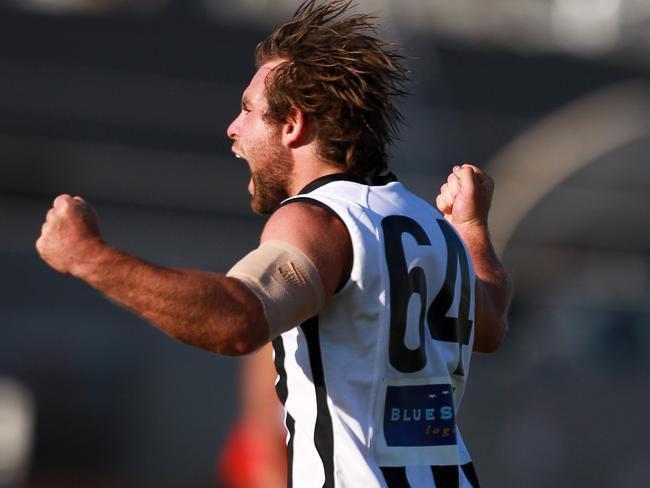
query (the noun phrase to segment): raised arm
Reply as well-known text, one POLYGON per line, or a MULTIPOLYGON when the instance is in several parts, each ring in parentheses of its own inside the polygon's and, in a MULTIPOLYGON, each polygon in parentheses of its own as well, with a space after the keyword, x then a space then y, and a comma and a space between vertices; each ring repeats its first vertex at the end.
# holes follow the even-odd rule
POLYGON ((268 337, 268 330, 262 308, 258 299, 238 280, 213 273, 184 269, 176 269, 157 266, 125 253, 105 243, 101 236, 97 218, 92 208, 81 198, 62 195, 57 197, 43 225, 41 235, 36 244, 39 254, 55 270, 80 278, 115 302, 134 312, 171 336, 186 343, 225 355, 237 355, 251 352, 265 343, 268 337))
MULTIPOLYGON (((54 269, 81 279, 114 301, 145 319, 169 335, 185 343, 225 355, 238 355, 250 353, 269 341, 269 329, 265 310, 257 295, 239 279, 205 271, 161 267, 130 255, 104 242, 101 235, 97 218, 92 208, 81 198, 62 194, 54 202, 52 209, 48 213, 36 246, 41 257, 54 269)), ((321 208, 297 203, 283 207, 270 217, 262 236, 262 242, 269 240, 284 241, 298 249, 314 264, 323 282, 325 298, 331 295, 349 267, 352 249, 343 223, 321 208)), ((287 303, 283 304, 285 310, 295 306, 292 295, 287 294, 287 303)))
POLYGON ((456 229, 465 243, 471 256, 477 276, 476 295, 476 330, 474 350, 481 352, 493 352, 498 348, 507 330, 507 315, 512 295, 512 284, 491 243, 488 228, 488 215, 494 187, 494 181, 476 166, 468 164, 454 167, 436 199, 436 204, 445 217, 456 229))

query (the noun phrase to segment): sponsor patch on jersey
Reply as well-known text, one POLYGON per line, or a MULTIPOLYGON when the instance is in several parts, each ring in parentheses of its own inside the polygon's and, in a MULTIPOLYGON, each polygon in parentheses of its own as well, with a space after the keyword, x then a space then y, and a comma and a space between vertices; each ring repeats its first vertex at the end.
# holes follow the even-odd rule
POLYGON ((456 426, 452 385, 444 384, 387 385, 386 389, 383 428, 386 445, 392 447, 427 446, 447 446, 456 445, 456 426))

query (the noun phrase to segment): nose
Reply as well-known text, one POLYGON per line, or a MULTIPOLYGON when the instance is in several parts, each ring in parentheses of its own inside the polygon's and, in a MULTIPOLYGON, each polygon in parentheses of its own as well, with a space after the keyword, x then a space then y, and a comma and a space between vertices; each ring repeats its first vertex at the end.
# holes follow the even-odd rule
POLYGON ((234 119, 228 127, 227 130, 227 135, 230 139, 235 140, 239 134, 239 128, 238 124, 239 116, 238 117, 234 119))

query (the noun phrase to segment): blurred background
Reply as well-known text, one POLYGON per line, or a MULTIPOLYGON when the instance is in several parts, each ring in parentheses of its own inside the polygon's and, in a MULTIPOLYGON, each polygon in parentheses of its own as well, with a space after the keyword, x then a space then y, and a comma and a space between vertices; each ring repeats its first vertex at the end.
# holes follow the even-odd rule
MULTIPOLYGON (((238 111, 241 92, 254 72, 254 48, 278 22, 294 12, 296 0, 6 0, 0 3, 0 486, 213 487, 215 459, 237 411, 237 360, 218 357, 174 342, 73 279, 55 274, 38 259, 33 247, 50 202, 59 193, 81 194, 97 207, 107 241, 159 264, 224 271, 255 245, 265 220, 250 213, 247 190, 248 169, 231 156, 225 128, 238 111)), ((516 284, 508 337, 498 354, 475 357, 460 422, 484 487, 650 487, 650 375, 650 3, 646 0, 358 0, 361 9, 382 14, 384 35, 403 44, 414 74, 413 95, 401 105, 409 124, 395 148, 393 169, 401 179, 431 202, 452 164, 472 160, 492 173, 498 186, 491 221, 493 237, 516 284)))

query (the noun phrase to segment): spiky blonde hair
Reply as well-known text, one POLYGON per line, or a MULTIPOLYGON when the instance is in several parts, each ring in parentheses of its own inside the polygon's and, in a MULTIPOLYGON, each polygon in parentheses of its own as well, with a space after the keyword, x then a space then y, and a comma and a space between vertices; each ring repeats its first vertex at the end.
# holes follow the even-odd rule
POLYGON ((397 45, 378 36, 374 16, 366 14, 351 14, 352 0, 304 0, 291 19, 281 25, 266 39, 256 47, 256 62, 259 67, 269 61, 280 59, 285 60, 275 68, 273 76, 268 77, 266 83, 268 102, 267 120, 280 123, 286 121, 292 109, 299 109, 313 123, 320 157, 345 170, 360 176, 372 176, 385 171, 388 163, 388 148, 398 133, 402 116, 393 99, 408 94, 405 85, 409 79, 409 72, 402 64, 403 58, 397 45))

